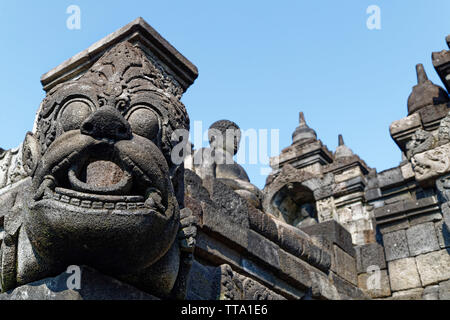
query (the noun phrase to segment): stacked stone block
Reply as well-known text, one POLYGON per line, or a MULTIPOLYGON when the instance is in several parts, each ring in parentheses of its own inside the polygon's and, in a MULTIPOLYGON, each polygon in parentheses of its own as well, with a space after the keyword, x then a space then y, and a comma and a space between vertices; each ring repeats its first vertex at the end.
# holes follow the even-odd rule
MULTIPOLYGON (((448 93, 442 88, 432 83, 428 78, 422 65, 416 66, 418 83, 414 88, 408 100, 408 117, 391 123, 390 134, 401 150, 404 159, 399 166, 377 174, 370 189, 365 192, 374 208, 378 238, 384 247, 388 275, 392 294, 391 299, 424 299, 429 300, 448 299, 448 282, 450 278, 450 253, 448 237, 448 226, 446 221, 448 202, 448 196, 446 184, 448 169, 446 165, 450 156, 448 145, 449 140, 448 131, 450 118, 448 93)), ((433 63, 442 80, 448 78, 447 57, 448 51, 433 54, 433 63)), ((443 83, 448 90, 447 80, 443 83)))
MULTIPOLYGON (((375 207, 374 212, 377 225, 378 239, 383 246, 386 262, 386 269, 382 271, 387 277, 391 294, 387 290, 382 294, 373 294, 373 298, 408 299, 435 299, 446 298, 446 282, 450 278, 449 269, 450 264, 448 246, 448 231, 443 219, 437 195, 433 188, 422 187, 411 174, 406 175, 401 169, 411 167, 408 163, 379 174, 380 178, 374 186, 370 203, 375 207)), ((364 288, 364 283, 360 283, 360 287, 364 288)))
POLYGON ((383 246, 377 243, 372 243, 355 247, 356 251, 358 279, 358 286, 364 290, 371 298, 382 298, 391 296, 391 289, 383 246))
POLYGON ((319 229, 304 231, 289 225, 247 204, 241 197, 224 184, 213 178, 202 179, 192 172, 187 171, 185 180, 186 188, 186 204, 201 221, 195 254, 197 262, 193 267, 188 297, 198 299, 224 299, 242 297, 250 297, 247 291, 228 285, 232 283, 245 283, 252 282, 253 287, 258 286, 267 299, 366 299, 364 293, 357 287, 356 262, 350 234, 338 224, 319 229), (199 286, 208 282, 208 290, 199 286), (323 234, 334 236, 334 239, 320 236, 323 234), (203 279, 198 283, 197 273, 203 279))

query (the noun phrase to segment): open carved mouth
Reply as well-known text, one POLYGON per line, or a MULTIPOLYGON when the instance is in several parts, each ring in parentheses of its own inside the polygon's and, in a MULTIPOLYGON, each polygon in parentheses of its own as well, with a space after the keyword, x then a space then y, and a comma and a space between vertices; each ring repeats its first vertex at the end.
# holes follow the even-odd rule
POLYGON ((45 176, 34 196, 34 201, 51 200, 64 204, 90 209, 125 210, 150 209, 162 213, 166 212, 167 202, 167 196, 149 176, 134 162, 130 158, 120 153, 112 143, 101 143, 88 146, 81 151, 73 153, 63 159, 50 170, 50 174, 45 176))

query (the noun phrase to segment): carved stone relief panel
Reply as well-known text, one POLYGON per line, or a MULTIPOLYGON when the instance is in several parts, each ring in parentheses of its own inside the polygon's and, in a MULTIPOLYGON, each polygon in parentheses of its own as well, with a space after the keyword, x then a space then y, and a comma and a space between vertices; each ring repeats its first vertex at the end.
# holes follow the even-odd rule
POLYGON ((320 223, 331 220, 337 220, 337 213, 336 208, 333 197, 329 197, 321 200, 316 201, 316 205, 318 214, 318 218, 319 222, 320 223))
POLYGON ((419 183, 430 179, 433 179, 448 172, 450 168, 450 144, 446 144, 431 150, 414 155, 411 160, 416 179, 419 183))
POLYGON ((238 273, 232 270, 232 268, 228 265, 223 265, 218 268, 218 272, 220 272, 220 281, 219 296, 220 300, 286 300, 284 297, 276 293, 254 280, 238 273))

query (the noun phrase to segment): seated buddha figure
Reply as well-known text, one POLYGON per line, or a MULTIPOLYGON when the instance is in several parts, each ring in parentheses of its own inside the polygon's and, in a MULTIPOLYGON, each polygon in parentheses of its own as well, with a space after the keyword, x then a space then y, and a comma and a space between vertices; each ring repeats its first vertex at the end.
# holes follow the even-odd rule
POLYGON ((211 148, 204 148, 200 149, 194 153, 193 162, 193 169, 202 179, 209 176, 217 179, 227 185, 256 208, 260 208, 262 200, 262 193, 257 187, 250 183, 250 179, 242 166, 235 162, 233 158, 238 152, 241 138, 241 131, 237 124, 228 120, 220 120, 211 125, 208 131, 208 137, 211 148))

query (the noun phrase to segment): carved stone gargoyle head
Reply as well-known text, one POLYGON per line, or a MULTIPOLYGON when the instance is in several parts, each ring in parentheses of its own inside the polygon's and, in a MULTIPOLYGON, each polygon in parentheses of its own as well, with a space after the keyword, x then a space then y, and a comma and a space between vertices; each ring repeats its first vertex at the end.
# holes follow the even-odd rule
POLYGON ((24 228, 39 267, 33 266, 26 273, 38 268, 55 273, 72 264, 87 265, 107 274, 126 280, 159 296, 168 296, 175 285, 181 259, 177 236, 180 226, 180 203, 183 195, 183 168, 171 162, 171 150, 177 142, 170 139, 176 129, 189 129, 189 120, 185 107, 179 100, 182 90, 173 85, 173 81, 153 64, 140 48, 123 41, 106 53, 79 79, 59 84, 48 93, 39 111, 35 134, 28 134, 23 149, 24 165, 32 179, 31 191, 27 199, 24 217, 24 228))

